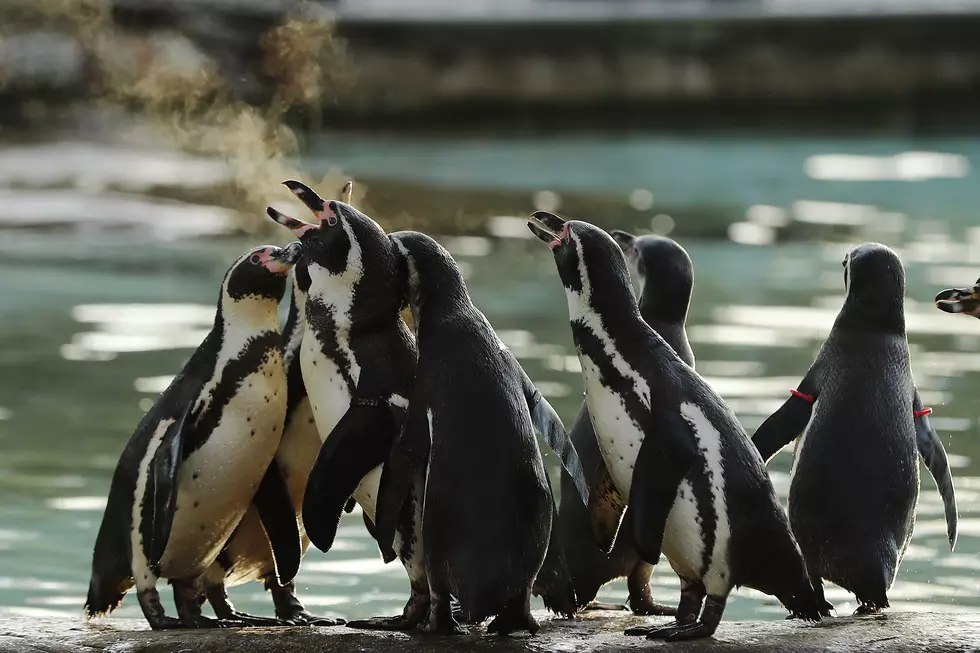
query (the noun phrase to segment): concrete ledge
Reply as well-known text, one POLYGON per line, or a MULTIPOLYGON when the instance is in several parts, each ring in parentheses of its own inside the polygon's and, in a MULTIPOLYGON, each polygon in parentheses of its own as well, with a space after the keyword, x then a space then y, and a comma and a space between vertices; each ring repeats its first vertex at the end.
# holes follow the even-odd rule
MULTIPOLYGON (((339 653, 370 651, 398 653, 417 650, 424 645, 426 651, 488 651, 525 652, 558 651, 573 652, 596 651, 610 652, 656 648, 713 653, 742 651, 784 653, 806 653, 822 651, 857 651, 929 653, 980 651, 980 614, 894 613, 865 618, 841 617, 813 625, 787 621, 723 622, 713 639, 670 644, 622 635, 626 627, 648 621, 611 612, 590 613, 572 622, 537 615, 543 628, 533 639, 524 634, 503 638, 485 635, 482 628, 472 628, 474 634, 460 637, 434 637, 417 634, 365 632, 341 627, 150 632, 143 621, 111 619, 87 624, 80 619, 0 618, 0 653, 94 653, 98 651, 136 653, 222 653, 227 652, 283 653, 308 652, 339 653)), ((649 621, 670 621, 665 618, 653 618, 649 621)))

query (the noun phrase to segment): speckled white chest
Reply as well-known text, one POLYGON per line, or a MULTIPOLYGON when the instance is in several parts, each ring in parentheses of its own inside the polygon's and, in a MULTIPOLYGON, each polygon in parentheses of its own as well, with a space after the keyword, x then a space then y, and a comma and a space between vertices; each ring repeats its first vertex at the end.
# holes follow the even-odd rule
POLYGON ((250 505, 260 482, 280 443, 285 412, 285 378, 279 353, 270 353, 261 367, 244 379, 239 390, 226 406, 216 427, 205 443, 182 463, 178 478, 179 490, 171 535, 161 562, 161 576, 175 578, 185 578, 199 575, 212 563, 250 505))

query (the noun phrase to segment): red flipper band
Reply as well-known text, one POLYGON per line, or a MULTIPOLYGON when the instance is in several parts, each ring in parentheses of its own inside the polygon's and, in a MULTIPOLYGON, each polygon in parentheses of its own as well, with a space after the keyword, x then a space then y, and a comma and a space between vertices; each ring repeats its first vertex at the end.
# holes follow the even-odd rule
POLYGON ((922 417, 930 414, 933 412, 932 408, 926 407, 921 410, 915 411, 913 413, 913 417, 916 418, 922 417))
POLYGON ((791 389, 790 392, 793 396, 803 399, 809 403, 814 403, 816 398, 812 395, 806 394, 794 389, 791 389))

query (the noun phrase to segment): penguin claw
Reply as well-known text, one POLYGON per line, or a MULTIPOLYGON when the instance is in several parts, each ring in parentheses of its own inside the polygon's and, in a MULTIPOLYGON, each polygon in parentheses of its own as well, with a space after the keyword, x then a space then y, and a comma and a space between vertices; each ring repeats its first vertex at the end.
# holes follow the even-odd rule
POLYGON ((690 627, 695 624, 687 623, 681 623, 674 621, 666 624, 656 625, 646 625, 627 628, 624 634, 628 636, 645 636, 652 639, 657 638, 653 636, 662 631, 672 632, 690 627))
POLYGON ((345 625, 347 623, 345 619, 337 617, 333 618, 322 616, 314 615, 304 610, 291 615, 286 621, 288 624, 298 626, 323 626, 325 627, 345 625))
MULTIPOLYGON (((685 628, 673 632, 662 638, 669 642, 708 637, 714 634, 716 627, 700 622, 698 622, 685 628)), ((659 636, 655 637, 648 635, 646 639, 662 639, 659 636)))
POLYGON ((399 631, 411 630, 417 625, 418 621, 407 618, 403 615, 392 617, 377 617, 360 620, 354 620, 347 622, 346 626, 350 628, 370 630, 399 631))

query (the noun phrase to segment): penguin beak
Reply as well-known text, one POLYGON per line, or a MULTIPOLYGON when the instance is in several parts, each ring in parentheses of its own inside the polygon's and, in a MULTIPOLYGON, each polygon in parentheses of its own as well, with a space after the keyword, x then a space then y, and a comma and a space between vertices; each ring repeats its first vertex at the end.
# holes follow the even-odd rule
MULTIPOLYGON (((305 204, 319 221, 325 222, 330 226, 336 225, 338 221, 335 202, 326 202, 310 187, 296 180, 287 180, 282 183, 299 199, 305 204)), ((342 194, 348 194, 352 189, 352 183, 349 181, 342 191, 342 194)))
POLYGON ((308 233, 319 229, 320 225, 311 224, 286 215, 271 207, 267 207, 267 214, 272 220, 289 229, 299 238, 301 238, 308 233))
POLYGON ((627 232, 619 230, 612 230, 609 233, 620 247, 624 254, 629 258, 634 248, 636 237, 633 235, 627 232))
POLYGON ((280 263, 292 266, 298 262, 302 256, 303 252, 303 247, 301 243, 296 241, 284 248, 276 255, 274 255, 280 263))
MULTIPOLYGON (((286 276, 294 265, 295 260, 288 260, 295 255, 295 251, 290 244, 290 247, 282 248, 270 246, 256 253, 253 258, 253 261, 273 274, 280 276, 286 276)), ((299 242, 293 244, 299 247, 299 242)))
POLYGON ((944 290, 935 296, 935 304, 938 309, 948 313, 962 313, 974 316, 980 318, 980 285, 973 288, 957 288, 944 290))
POLYGON ((567 228, 566 221, 560 217, 552 213, 545 211, 537 211, 531 215, 528 221, 528 226, 531 232, 542 241, 548 243, 549 247, 553 249, 561 245, 563 238, 567 236, 567 228))

